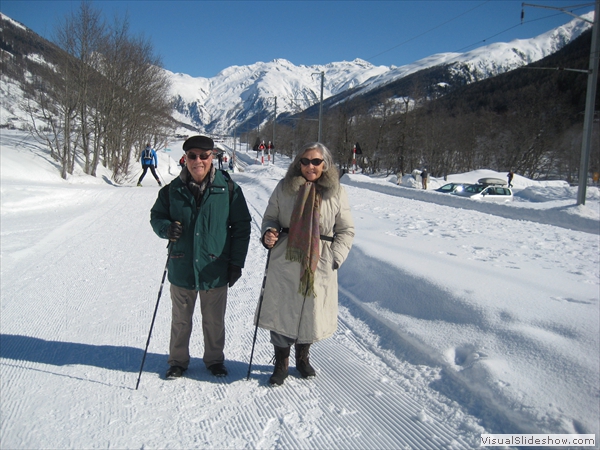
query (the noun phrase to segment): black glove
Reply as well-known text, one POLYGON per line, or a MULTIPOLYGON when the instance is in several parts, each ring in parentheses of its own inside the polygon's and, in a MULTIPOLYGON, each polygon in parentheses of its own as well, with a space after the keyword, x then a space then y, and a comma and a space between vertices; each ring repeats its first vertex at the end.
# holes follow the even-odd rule
POLYGON ((231 287, 235 284, 242 274, 242 268, 238 266, 233 265, 229 265, 228 268, 228 286, 231 287))
POLYGON ((183 230, 182 226, 180 222, 174 221, 169 226, 167 230, 167 236, 170 241, 177 241, 181 236, 183 230))

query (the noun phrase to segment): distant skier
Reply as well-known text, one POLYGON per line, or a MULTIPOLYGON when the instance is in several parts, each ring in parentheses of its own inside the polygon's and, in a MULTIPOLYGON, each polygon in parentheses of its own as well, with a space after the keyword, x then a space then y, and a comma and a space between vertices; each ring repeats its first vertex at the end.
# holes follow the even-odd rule
POLYGON ((157 168, 158 161, 156 152, 151 146, 149 142, 141 154, 141 162, 143 171, 138 181, 137 186, 142 186, 141 183, 146 174, 148 169, 150 169, 159 186, 163 186, 162 185, 159 178, 156 173, 155 169, 157 168))
POLYGON ((180 158, 179 163, 179 164, 182 168, 185 167, 186 163, 186 159, 185 154, 180 158))

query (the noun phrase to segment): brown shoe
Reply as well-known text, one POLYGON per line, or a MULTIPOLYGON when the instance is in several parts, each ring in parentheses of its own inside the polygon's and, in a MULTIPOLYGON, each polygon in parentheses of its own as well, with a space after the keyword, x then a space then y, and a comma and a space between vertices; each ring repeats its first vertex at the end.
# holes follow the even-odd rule
POLYGON ((275 352, 274 361, 275 359, 275 368, 273 373, 269 380, 271 385, 282 385, 288 374, 290 347, 280 347, 274 346, 275 352))
POLYGON ((296 367, 299 372, 303 378, 313 377, 316 376, 316 372, 314 368, 310 365, 309 358, 309 351, 311 344, 295 344, 296 367))

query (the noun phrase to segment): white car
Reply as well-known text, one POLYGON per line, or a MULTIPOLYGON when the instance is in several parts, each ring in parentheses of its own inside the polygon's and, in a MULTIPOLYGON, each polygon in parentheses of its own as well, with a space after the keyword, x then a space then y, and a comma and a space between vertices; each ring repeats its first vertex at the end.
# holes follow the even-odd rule
POLYGON ((506 182, 502 180, 498 179, 484 178, 486 179, 480 179, 478 183, 466 187, 461 191, 455 191, 450 194, 478 200, 497 202, 508 202, 513 201, 513 194, 511 189, 505 186, 506 182))
POLYGON ((511 189, 507 187, 497 186, 486 186, 481 192, 473 194, 470 198, 472 199, 489 201, 498 202, 508 202, 513 201, 513 194, 511 189))

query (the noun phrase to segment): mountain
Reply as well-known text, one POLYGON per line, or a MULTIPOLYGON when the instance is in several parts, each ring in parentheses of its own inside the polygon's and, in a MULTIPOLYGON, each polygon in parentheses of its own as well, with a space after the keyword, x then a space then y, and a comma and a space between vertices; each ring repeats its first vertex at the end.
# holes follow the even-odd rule
MULTIPOLYGON (((531 39, 492 44, 464 53, 445 53, 433 55, 401 67, 375 66, 363 60, 335 62, 325 65, 297 66, 284 59, 255 63, 251 65, 228 67, 212 78, 195 78, 185 74, 166 72, 172 84, 173 116, 182 128, 216 135, 238 133, 254 128, 272 119, 276 109, 278 120, 306 111, 315 115, 318 110, 321 93, 321 72, 323 76, 323 89, 324 107, 329 108, 341 104, 350 104, 359 100, 362 105, 374 106, 388 99, 397 99, 410 95, 411 86, 426 86, 423 95, 446 93, 449 89, 482 80, 534 62, 561 49, 592 26, 588 23, 576 18, 568 23, 531 39)), ((28 117, 21 117, 18 106, 21 82, 34 65, 52 67, 53 55, 61 50, 22 25, 2 14, 1 49, 3 76, 0 82, 0 92, 3 97, 0 126, 20 126, 28 117)), ((591 11, 586 18, 594 16, 591 11)))
POLYGON ((241 129, 251 128, 268 119, 274 112, 276 96, 278 113, 295 112, 306 109, 320 99, 320 72, 326 73, 323 91, 324 97, 329 97, 359 85, 371 78, 389 70, 386 66, 374 66, 367 62, 358 59, 351 62, 336 62, 321 66, 297 66, 284 59, 277 59, 268 63, 260 62, 246 66, 233 66, 223 70, 213 78, 194 78, 184 74, 174 74, 170 72, 176 120, 186 123, 213 134, 230 133, 237 127, 241 129))
MULTIPOLYGON (((531 39, 517 40, 506 43, 495 43, 464 53, 445 53, 433 55, 401 67, 375 66, 363 60, 336 62, 325 65, 297 66, 284 59, 277 59, 267 63, 260 62, 247 66, 231 66, 212 78, 194 78, 184 74, 169 73, 171 77, 176 119, 193 127, 212 134, 228 134, 254 128, 272 118, 275 111, 274 97, 277 97, 277 114, 279 118, 309 109, 316 110, 320 99, 320 73, 324 72, 323 97, 328 107, 355 99, 370 96, 374 98, 373 102, 382 101, 380 93, 390 86, 410 76, 416 78, 424 69, 437 68, 443 69, 443 76, 433 80, 428 76, 431 88, 449 88, 482 80, 523 66, 539 60, 561 49, 592 26, 588 23, 577 18, 565 24, 531 39)), ((397 96, 396 91, 387 89, 391 98, 397 96)), ((591 12, 583 16, 590 19, 594 16, 591 12)))

